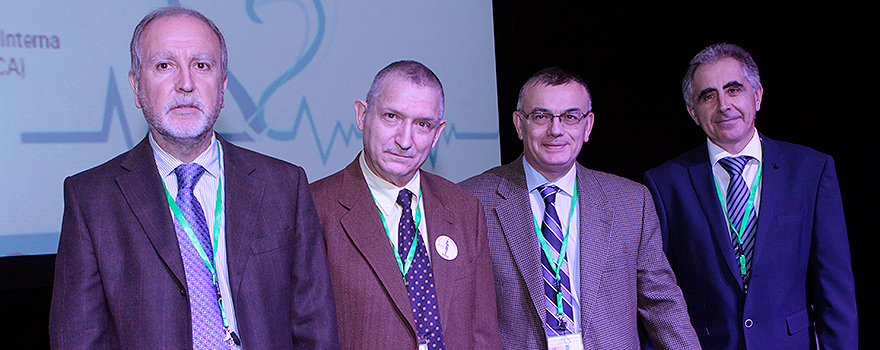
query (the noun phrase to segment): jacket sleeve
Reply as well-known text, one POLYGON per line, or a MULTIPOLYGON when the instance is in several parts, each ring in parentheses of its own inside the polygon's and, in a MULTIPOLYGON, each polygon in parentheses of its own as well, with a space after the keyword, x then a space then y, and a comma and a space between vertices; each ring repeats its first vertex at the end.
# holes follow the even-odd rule
POLYGON ((337 327, 337 321, 334 302, 329 275, 324 238, 321 229, 320 223, 305 173, 299 168, 297 189, 298 195, 296 213, 294 265, 292 272, 291 330, 295 347, 299 349, 340 349, 337 327))
POLYGON ((822 349, 858 349, 858 320, 851 260, 841 197, 833 160, 829 155, 822 172, 817 191, 812 237, 812 247, 808 270, 809 283, 812 289, 812 304, 815 315, 816 332, 822 349))
POLYGON ((64 211, 56 264, 49 322, 50 345, 52 349, 119 349, 120 345, 113 327, 93 244, 93 239, 86 221, 83 217, 80 209, 83 204, 79 200, 75 181, 68 177, 64 183, 64 211))
POLYGON ((662 249, 661 233, 660 228, 651 194, 643 186, 643 210, 642 239, 639 249, 638 272, 638 310, 643 324, 651 339, 653 346, 657 349, 701 349, 699 341, 691 324, 684 298, 662 249))

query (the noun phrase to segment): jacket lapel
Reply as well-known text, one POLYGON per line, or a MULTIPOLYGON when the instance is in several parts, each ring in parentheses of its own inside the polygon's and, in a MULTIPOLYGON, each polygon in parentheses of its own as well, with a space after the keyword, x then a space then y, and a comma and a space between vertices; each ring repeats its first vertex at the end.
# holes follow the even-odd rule
POLYGON ((136 147, 132 149, 127 158, 120 165, 129 172, 116 178, 117 183, 124 197, 158 255, 171 272, 177 283, 182 288, 186 288, 184 270, 176 234, 169 207, 148 139, 144 138, 136 147))
POLYGON ((691 181, 707 220, 711 235, 724 260, 728 265, 731 274, 736 279, 741 289, 743 285, 739 264, 734 255, 728 223, 720 204, 714 179, 714 176, 706 145, 704 143, 702 150, 699 154, 699 160, 692 162, 688 169, 691 181))
POLYGON ((545 301, 540 256, 539 257, 540 247, 535 229, 533 216, 531 212, 527 186, 522 161, 522 155, 517 160, 507 166, 509 176, 503 177, 497 188, 497 193, 502 199, 494 209, 499 219, 507 246, 530 294, 534 306, 534 310, 541 319, 541 324, 546 323, 545 301))
POLYGON ((777 143, 761 135, 762 142, 763 162, 761 184, 761 195, 758 214, 757 228, 752 263, 752 273, 754 274, 755 268, 764 251, 765 243, 774 230, 776 213, 780 203, 781 195, 780 190, 786 188, 784 182, 790 178, 784 174, 782 159, 777 143))
POLYGON ((348 189, 340 195, 339 204, 350 211, 340 218, 340 222, 344 230, 355 246, 361 253, 381 282, 386 292, 396 306, 402 317, 406 319, 412 330, 416 329, 415 323, 407 291, 384 227, 382 227, 380 215, 356 159, 344 169, 342 188, 348 189))
POLYGON ((594 318, 586 316, 593 310, 599 310, 602 300, 598 300, 601 277, 608 259, 609 240, 611 235, 612 213, 605 208, 607 199, 603 190, 593 174, 580 164, 576 164, 577 170, 579 225, 580 249, 580 291, 581 325, 582 329, 589 329, 588 321, 594 318))
POLYGON ((260 207, 266 183, 250 175, 257 169, 241 155, 240 149, 218 136, 221 142, 223 155, 224 190, 225 236, 227 248, 227 263, 229 271, 230 287, 232 291, 238 292, 241 284, 254 238, 260 235, 258 220, 260 216, 260 207))
MULTIPOLYGON (((442 193, 442 189, 436 187, 433 181, 422 172, 421 180, 424 208, 423 216, 426 221, 426 228, 428 236, 428 242, 424 242, 430 253, 430 259, 434 282, 436 288, 439 307, 445 311, 440 315, 452 315, 451 310, 455 309, 454 305, 459 304, 453 297, 460 294, 452 290, 454 277, 460 276, 461 272, 455 270, 455 264, 442 258, 434 247, 437 237, 444 235, 454 239, 459 237, 454 227, 454 215, 449 207, 449 203, 442 193)), ((441 323, 454 323, 455 319, 441 318, 441 323)), ((463 245, 458 249, 467 249, 463 245)))

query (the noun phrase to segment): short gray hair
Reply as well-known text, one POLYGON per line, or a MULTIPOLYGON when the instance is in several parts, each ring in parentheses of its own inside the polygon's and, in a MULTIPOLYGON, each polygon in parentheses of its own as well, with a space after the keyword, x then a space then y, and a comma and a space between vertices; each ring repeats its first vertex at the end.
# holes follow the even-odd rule
POLYGON ((371 85, 366 98, 367 107, 372 106, 374 100, 380 97, 382 88, 389 77, 401 77, 413 84, 419 86, 437 89, 440 93, 441 100, 440 109, 440 117, 442 118, 445 107, 445 94, 441 82, 434 72, 423 64, 419 62, 411 60, 400 60, 392 63, 380 70, 375 77, 371 85))
POLYGON ((542 84, 548 86, 555 86, 564 85, 570 83, 575 83, 584 87, 588 94, 588 104, 592 110, 592 95, 586 83, 579 75, 564 69, 557 67, 550 67, 541 70, 532 75, 522 86, 519 92, 516 109, 518 110, 522 110, 524 101, 524 93, 527 87, 542 84))
POLYGON ((743 70, 744 75, 754 90, 756 90, 761 86, 760 81, 760 76, 758 67, 748 52, 735 44, 723 43, 718 43, 705 48, 690 61, 688 69, 682 83, 682 91, 687 105, 694 108, 693 89, 693 81, 696 71, 701 64, 713 64, 724 58, 733 58, 739 62, 743 70))
POLYGON ((218 27, 209 19, 197 11, 177 5, 171 5, 158 8, 152 11, 143 18, 135 28, 130 45, 131 63, 130 74, 134 74, 139 81, 141 66, 141 36, 148 24, 157 19, 174 16, 189 16, 200 20, 207 24, 216 35, 219 41, 221 50, 220 61, 222 78, 226 79, 228 71, 228 57, 225 39, 218 27))

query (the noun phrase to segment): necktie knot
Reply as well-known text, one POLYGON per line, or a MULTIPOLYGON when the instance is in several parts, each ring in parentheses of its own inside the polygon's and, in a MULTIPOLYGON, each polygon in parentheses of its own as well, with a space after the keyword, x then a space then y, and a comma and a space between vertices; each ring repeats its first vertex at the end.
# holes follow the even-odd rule
POLYGON ((396 202, 398 204, 404 209, 406 209, 410 208, 412 200, 413 194, 412 192, 407 189, 403 188, 405 189, 400 190, 396 202))
POLYGON ((730 176, 741 175, 747 162, 753 158, 750 156, 740 156, 736 157, 726 157, 719 160, 719 164, 727 171, 730 176))
POLYGON ((177 177, 178 189, 179 191, 184 190, 188 190, 192 191, 195 185, 203 174, 207 170, 197 163, 190 163, 188 164, 182 164, 175 168, 174 171, 177 177))
POLYGON ((546 204, 551 204, 551 205, 555 203, 555 194, 561 189, 554 185, 542 185, 538 187, 539 191, 546 204))

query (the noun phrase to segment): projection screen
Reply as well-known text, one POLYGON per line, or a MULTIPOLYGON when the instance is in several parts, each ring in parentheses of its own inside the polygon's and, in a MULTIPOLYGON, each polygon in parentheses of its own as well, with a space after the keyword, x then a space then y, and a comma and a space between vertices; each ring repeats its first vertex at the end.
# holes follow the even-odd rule
POLYGON ((0 122, 5 124, 0 130, 0 175, 7 187, 0 201, 0 256, 56 253, 63 208, 62 181, 68 176, 102 163, 140 143, 148 129, 129 85, 129 44, 135 24, 154 7, 178 3, 202 12, 219 26, 228 43, 230 73, 224 108, 214 129, 234 143, 305 167, 311 182, 336 172, 352 161, 363 145, 355 123, 353 101, 364 98, 374 75, 387 64, 400 59, 419 60, 436 72, 446 91, 446 128, 423 169, 459 181, 500 163, 491 0, 450 0, 364 1, 317 0, 170 1, 40 0, 7 4, 0 13, 0 122))

